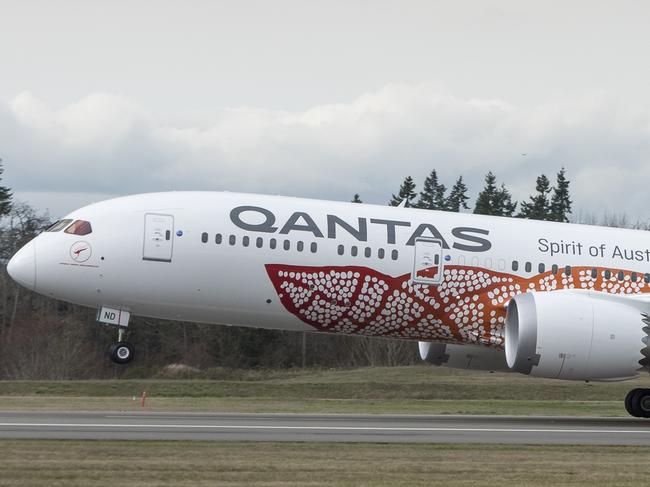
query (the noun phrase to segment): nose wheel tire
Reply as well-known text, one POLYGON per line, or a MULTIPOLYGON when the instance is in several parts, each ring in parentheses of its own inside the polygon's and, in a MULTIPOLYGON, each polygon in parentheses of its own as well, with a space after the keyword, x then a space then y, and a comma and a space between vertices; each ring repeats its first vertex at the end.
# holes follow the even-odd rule
POLYGON ((109 355, 111 359, 114 363, 120 364, 124 364, 128 363, 133 359, 134 355, 134 349, 133 345, 127 342, 121 341, 113 344, 109 349, 109 355))
POLYGON ((641 418, 650 418, 650 389, 637 388, 628 393, 625 399, 625 408, 630 415, 641 418))

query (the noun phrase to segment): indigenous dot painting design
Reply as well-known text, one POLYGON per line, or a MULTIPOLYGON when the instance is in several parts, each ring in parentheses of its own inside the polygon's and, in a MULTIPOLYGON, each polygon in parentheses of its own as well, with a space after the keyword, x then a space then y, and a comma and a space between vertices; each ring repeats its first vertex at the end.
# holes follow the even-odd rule
POLYGON ((507 302, 516 295, 524 292, 575 289, 593 290, 615 294, 633 294, 650 292, 650 285, 644 282, 643 277, 632 272, 597 269, 597 277, 593 277, 591 267, 574 267, 570 274, 546 272, 530 278, 473 267, 459 266, 445 266, 442 282, 438 286, 412 283, 410 273, 395 278, 365 267, 310 267, 267 264, 266 270, 282 303, 288 311, 318 330, 334 333, 355 334, 460 343, 477 343, 502 349, 507 302), (619 279, 619 272, 623 272, 623 279, 619 279))

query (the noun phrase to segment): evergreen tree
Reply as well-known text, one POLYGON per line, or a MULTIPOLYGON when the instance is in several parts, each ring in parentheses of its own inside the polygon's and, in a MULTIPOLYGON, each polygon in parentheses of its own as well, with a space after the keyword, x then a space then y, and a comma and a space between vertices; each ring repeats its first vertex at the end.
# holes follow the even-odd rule
POLYGON ((452 188, 448 197, 446 201, 446 209, 449 211, 458 212, 462 209, 468 209, 467 201, 470 199, 467 195, 467 188, 463 181, 462 175, 460 176, 452 188))
POLYGON ((571 212, 571 208, 572 202, 569 193, 569 189, 570 181, 567 180, 565 176, 565 168, 562 168, 557 175, 556 184, 553 190, 550 206, 550 220, 561 222, 568 222, 568 216, 571 212))
POLYGON ((517 202, 513 202, 510 192, 506 189, 505 184, 502 183, 501 187, 498 189, 495 201, 495 215, 501 216, 512 217, 517 207, 517 202))
POLYGON ((496 176, 490 171, 485 177, 485 187, 478 195, 476 201, 474 211, 475 214, 492 215, 494 214, 493 209, 494 202, 496 198, 498 190, 496 183, 496 176))
POLYGON ((353 203, 362 203, 364 202, 360 199, 360 195, 357 193, 356 193, 351 201, 353 203))
POLYGON ((551 188, 549 179, 543 174, 536 179, 536 191, 535 195, 531 196, 529 202, 522 202, 520 213, 516 216, 523 218, 538 220, 547 220, 551 219, 551 204, 549 200, 549 195, 552 189, 551 188))
POLYGON ((435 210, 446 210, 446 200, 445 196, 446 188, 443 184, 440 184, 438 178, 435 168, 425 180, 423 190, 420 194, 419 200, 415 206, 419 208, 435 210))
MULTIPOLYGON (((0 216, 4 216, 10 213, 12 205, 11 201, 12 197, 12 194, 9 188, 4 186, 0 186, 0 216)), ((1 177, 4 171, 4 168, 2 164, 2 159, 0 159, 0 182, 2 179, 1 177)))
POLYGON ((479 194, 477 198, 474 210, 474 214, 479 214, 501 216, 512 216, 516 209, 517 203, 512 201, 511 195, 503 183, 499 189, 496 183, 496 177, 490 170, 485 178, 485 187, 479 194))
POLYGON ((389 203, 390 206, 399 206, 402 201, 406 200, 405 207, 414 207, 413 201, 416 196, 415 190, 416 186, 411 176, 407 176, 404 181, 400 187, 397 197, 393 194, 390 202, 389 203))

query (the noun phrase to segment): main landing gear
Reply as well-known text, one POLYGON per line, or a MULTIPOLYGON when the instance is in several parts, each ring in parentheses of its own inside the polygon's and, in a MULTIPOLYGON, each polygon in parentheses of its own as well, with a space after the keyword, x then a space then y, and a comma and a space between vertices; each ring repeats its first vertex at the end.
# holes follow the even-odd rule
POLYGON ((632 390, 626 395, 625 402, 625 408, 630 415, 641 418, 650 418, 650 389, 638 388, 632 390))
POLYGON ((118 330, 118 340, 109 347, 108 354, 111 360, 117 364, 126 364, 132 361, 134 354, 134 346, 125 340, 125 336, 127 331, 130 318, 130 313, 127 311, 103 307, 98 311, 97 320, 102 324, 113 326, 117 326, 118 330))

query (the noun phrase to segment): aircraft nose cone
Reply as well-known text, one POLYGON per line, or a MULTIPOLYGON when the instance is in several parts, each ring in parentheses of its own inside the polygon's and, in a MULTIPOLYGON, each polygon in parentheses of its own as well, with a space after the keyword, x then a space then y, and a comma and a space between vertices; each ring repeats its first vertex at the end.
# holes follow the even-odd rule
POLYGON ((33 240, 20 249, 10 260, 7 266, 7 272, 16 282, 31 290, 35 290, 36 278, 36 269, 35 246, 33 240))

